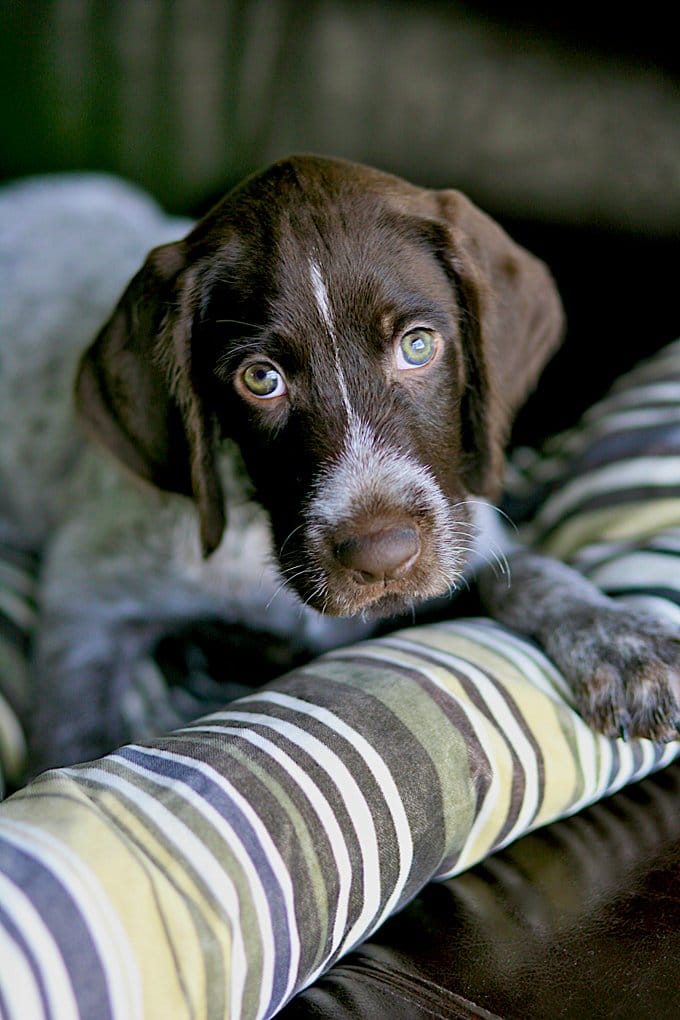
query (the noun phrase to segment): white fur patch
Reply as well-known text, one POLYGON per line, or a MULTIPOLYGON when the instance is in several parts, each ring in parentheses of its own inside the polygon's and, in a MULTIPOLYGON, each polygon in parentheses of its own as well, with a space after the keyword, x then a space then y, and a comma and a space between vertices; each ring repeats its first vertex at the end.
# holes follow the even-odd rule
POLYGON ((367 423, 355 418, 349 427, 344 450, 340 458, 323 476, 312 503, 311 514, 331 526, 339 524, 363 507, 377 508, 381 503, 397 507, 405 503, 408 497, 421 497, 443 524, 448 522, 448 504, 435 479, 427 469, 411 458, 381 441, 367 423))
POLYGON ((350 402, 346 380, 340 360, 337 334, 331 312, 327 288, 319 267, 315 260, 311 259, 309 263, 310 279, 315 300, 320 317, 325 326, 332 345, 335 366, 338 379, 338 384, 349 423, 357 418, 350 402))

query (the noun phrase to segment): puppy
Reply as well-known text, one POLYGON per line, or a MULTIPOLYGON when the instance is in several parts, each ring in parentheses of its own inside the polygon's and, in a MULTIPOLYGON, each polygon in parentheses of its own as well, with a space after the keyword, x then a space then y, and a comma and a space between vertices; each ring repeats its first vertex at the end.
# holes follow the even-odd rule
MULTIPOLYGON (((174 625, 201 616, 257 624, 311 653, 370 633, 373 620, 409 611, 429 599, 452 592, 492 551, 499 535, 491 505, 500 492, 506 441, 514 416, 562 338, 563 320, 559 296, 547 269, 457 191, 428 191, 369 168, 334 159, 298 156, 281 161, 238 186, 181 240, 153 249, 80 364, 76 386, 78 411, 89 432, 114 458, 88 452, 77 461, 70 504, 47 557, 37 660, 39 684, 34 741, 42 766, 94 756, 118 742, 116 706, 132 664, 174 625)), ((520 549, 510 551, 512 584, 486 570, 480 586, 490 613, 538 640, 571 681, 583 716, 602 731, 669 740, 676 736, 680 658, 677 637, 650 619, 621 610, 573 570, 520 549)))

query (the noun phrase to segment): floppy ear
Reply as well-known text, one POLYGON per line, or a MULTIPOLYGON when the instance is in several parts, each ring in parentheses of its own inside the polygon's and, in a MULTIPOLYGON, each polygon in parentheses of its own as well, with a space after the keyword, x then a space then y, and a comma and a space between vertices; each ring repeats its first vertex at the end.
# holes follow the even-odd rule
POLYGON ((498 494, 502 481, 504 451, 514 417, 536 384, 543 368, 562 340, 564 325, 562 304, 555 284, 545 264, 517 244, 489 217, 457 190, 435 192, 440 215, 445 222, 449 240, 449 257, 465 308, 467 383, 463 406, 463 433, 469 486, 473 491, 493 498, 498 494))
POLYGON ((219 545, 225 525, 224 501, 216 464, 215 423, 192 379, 191 336, 194 280, 185 268, 183 241, 154 249, 129 285, 114 312, 82 357, 76 383, 76 400, 79 413, 89 431, 129 469, 160 488, 194 497, 199 512, 202 549, 206 556, 219 545))

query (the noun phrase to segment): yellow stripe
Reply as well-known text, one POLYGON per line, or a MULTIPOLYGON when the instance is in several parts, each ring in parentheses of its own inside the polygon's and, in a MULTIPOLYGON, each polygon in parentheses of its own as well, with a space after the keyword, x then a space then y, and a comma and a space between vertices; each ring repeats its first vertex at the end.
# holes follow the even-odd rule
MULTIPOLYGON (((221 949, 227 978, 230 952, 229 928, 193 882, 183 859, 173 855, 114 793, 87 789, 80 778, 74 780, 54 772, 7 802, 3 810, 12 818, 34 822, 39 814, 41 831, 48 831, 82 858, 99 883, 126 935, 141 982, 144 1018, 183 1020, 206 1015, 208 995, 204 954, 211 947, 201 944, 191 911, 196 909, 207 923, 221 949), (187 1009, 177 962, 194 1008, 187 1009), (134 844, 139 841, 142 851, 134 844)), ((229 1002, 229 990, 224 988, 225 1002, 229 1002)), ((109 967, 113 959, 109 955, 104 962, 109 967)), ((112 979, 121 980, 117 972, 112 979)))
POLYGON ((642 501, 613 507, 602 508, 582 513, 567 520, 548 535, 539 545, 542 551, 561 559, 567 559, 589 543, 641 540, 647 539, 665 529, 680 526, 680 498, 642 501))
MULTIPOLYGON (((488 645, 443 629, 430 628, 427 632, 428 643, 437 646, 443 651, 463 657, 488 672, 511 696, 543 754, 545 774, 544 779, 544 798, 536 820, 553 818, 572 800, 581 783, 580 770, 565 735, 564 723, 573 713, 557 695, 553 698, 540 691, 506 655, 501 641, 497 652, 488 645)), ((490 832, 475 842, 481 853, 487 852, 492 837, 490 832)), ((493 767, 505 770, 510 768, 509 755, 502 761, 496 753, 493 767)))
POLYGON ((465 713, 470 716, 463 687, 444 667, 424 662, 418 654, 377 642, 367 642, 346 651, 350 660, 346 665, 341 653, 317 661, 314 665, 315 673, 321 670, 324 677, 365 691, 384 705, 395 715, 429 756, 441 789, 445 794, 442 806, 445 844, 449 848, 462 846, 473 821, 476 795, 475 778, 468 772, 469 756, 465 740, 456 727, 430 695, 410 679, 406 679, 390 670, 391 663, 414 671, 463 701, 465 713), (368 667, 352 657, 357 655, 374 659, 375 663, 368 667))
POLYGON ((20 781, 26 764, 27 750, 26 742, 23 731, 15 714, 0 692, 0 767, 10 783, 16 784, 20 781))

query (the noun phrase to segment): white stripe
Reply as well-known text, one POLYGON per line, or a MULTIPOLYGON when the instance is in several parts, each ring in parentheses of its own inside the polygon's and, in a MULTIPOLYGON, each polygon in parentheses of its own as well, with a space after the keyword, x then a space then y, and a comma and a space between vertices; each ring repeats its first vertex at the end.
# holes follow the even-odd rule
MULTIPOLYGON (((433 876, 437 878, 449 877, 470 866, 478 860, 480 855, 470 858, 470 848, 476 841, 478 831, 486 825, 488 818, 493 812, 505 788, 501 778, 502 771, 492 757, 489 736, 491 730, 497 730, 493 723, 473 703, 452 694, 451 689, 445 684, 436 670, 423 662, 422 655, 414 655, 403 649, 403 654, 389 654, 385 644, 364 642, 361 647, 361 654, 377 661, 403 667, 405 661, 425 678, 429 680, 459 706, 471 727, 490 763, 489 787, 482 803, 476 815, 472 820, 472 825, 457 859, 456 868, 443 871, 435 870, 433 876)), ((342 658, 343 651, 328 653, 327 658, 342 658)), ((447 844, 444 849, 444 857, 449 856, 453 849, 447 844)), ((475 789, 475 795, 480 792, 475 789)))
POLYGON ((535 524, 540 529, 558 521, 568 511, 578 507, 579 503, 601 494, 605 495, 632 488, 652 486, 660 491, 665 486, 676 486, 680 477, 680 457, 670 456, 668 457, 641 457, 613 463, 583 475, 573 481, 566 484, 557 494, 550 498, 537 516, 535 524))
POLYGON ((591 572, 619 557, 625 548, 620 540, 608 540, 606 541, 594 541, 587 546, 575 552, 570 559, 570 565, 590 578, 591 572))
POLYGON ((550 477, 557 469, 563 472, 568 456, 574 457, 613 434, 640 429, 640 445, 644 446, 644 433, 648 428, 677 424, 680 416, 679 404, 672 402, 670 406, 636 406, 618 411, 610 411, 604 414, 602 418, 597 417, 587 423, 587 427, 576 426, 548 441, 547 449, 552 455, 537 459, 525 468, 519 463, 520 473, 539 479, 545 476, 550 477), (556 453, 551 453, 556 446, 556 453))
POLYGON ((142 994, 137 961, 117 911, 110 901, 97 876, 87 866, 81 855, 37 825, 14 819, 7 819, 3 821, 6 827, 5 836, 15 839, 25 852, 32 853, 55 877, 68 893, 77 908, 103 963, 103 971, 113 1016, 126 1020, 143 1019, 142 994))
MULTIPOLYGON (((0 927, 0 958, 2 965, 0 972, 0 1000, 3 1004, 2 1016, 4 1020, 23 1020, 29 1016, 32 1020, 47 1020, 47 1015, 43 1009, 40 993, 36 980, 24 954, 4 930, 0 927), (3 974, 7 980, 3 980, 3 974)), ((2 892, 2 883, 0 879, 0 896, 2 892)))
MULTIPOLYGON (((630 780, 634 773, 634 764, 633 747, 630 742, 618 738, 617 747, 619 755, 619 767, 615 775, 608 788, 608 792, 614 793, 625 785, 630 780)), ((594 800, 597 792, 595 789, 592 794, 591 800, 594 800)), ((597 739, 607 739, 602 736, 597 739)), ((578 807, 583 806, 579 803, 578 807)))
POLYGON ((583 423, 590 423, 613 410, 630 406, 643 406, 647 403, 676 405, 680 399, 680 382, 673 381, 669 382, 657 382, 623 389, 612 392, 601 401, 591 407, 583 416, 583 423))
MULTIPOLYGON (((613 746, 612 739, 595 732, 585 722, 571 703, 573 696, 571 689, 563 676, 539 650, 535 649, 535 655, 541 659, 541 666, 532 668, 528 655, 524 654, 510 657, 508 645, 515 644, 520 652, 527 650, 522 640, 511 634, 500 632, 497 645, 499 653, 513 659, 532 684, 540 689, 569 711, 578 748, 577 763, 583 774, 584 791, 580 799, 565 810, 570 814, 595 801, 610 792, 609 779, 613 757, 613 746), (555 682, 555 690, 551 689, 551 681, 555 682)), ((492 636, 497 625, 483 619, 474 626, 457 621, 446 626, 446 630, 469 631, 472 638, 492 648, 496 644, 491 640, 483 642, 477 628, 483 628, 492 636)), ((647 774, 653 763, 653 743, 640 739, 639 746, 643 748, 644 764, 639 771, 640 776, 647 774)), ((645 598, 638 599, 632 598, 617 598, 618 603, 640 603, 640 608, 645 608, 645 598)), ((623 772, 623 784, 620 769, 616 780, 621 786, 633 779, 632 772, 623 772)), ((680 608, 663 600, 655 600, 673 608, 672 613, 677 615, 680 622, 680 608)), ((624 746, 618 741, 618 747, 624 746)), ((680 754, 680 742, 677 749, 680 754)))
POLYGON ((634 609, 641 609, 657 618, 660 622, 665 621, 676 627, 680 628, 680 606, 669 600, 658 596, 645 594, 625 595, 615 594, 616 604, 628 606, 634 609))
POLYGON ((570 561, 581 573, 585 573, 590 577, 592 572, 616 563, 626 563, 629 558, 641 554, 662 557, 673 563, 673 557, 680 556, 680 529, 672 528, 649 536, 637 543, 635 548, 627 550, 627 544, 617 540, 594 542, 575 553, 570 561))
POLYGON ((610 434, 641 429, 640 440, 644 444, 645 431, 650 428, 667 425, 676 425, 680 417, 680 406, 674 402, 669 406, 634 406, 628 409, 609 413, 586 429, 577 429, 575 434, 579 436, 582 441, 580 445, 585 446, 610 434))
MULTIPOLYGON (((272 996, 275 955, 275 947, 272 935, 273 927, 269 903, 260 874, 254 866, 252 859, 232 825, 212 806, 209 800, 199 794, 188 785, 180 784, 176 778, 160 775, 151 768, 142 772, 147 780, 173 790, 203 815, 215 831, 220 834, 243 869, 248 881, 262 938, 263 963, 260 985, 260 1001, 259 1012, 263 1013, 272 996)), ((291 994, 298 970, 300 955, 300 940, 295 919, 295 898, 289 872, 267 830, 253 808, 227 779, 205 762, 165 750, 145 748, 139 745, 130 745, 136 752, 146 755, 151 759, 160 758, 200 772, 218 785, 246 817, 256 832, 260 847, 280 885, 285 903, 285 909, 291 958, 287 983, 287 996, 291 994)), ((139 767, 125 759, 126 764, 139 767)))
POLYGON ((343 834, 332 808, 318 787, 307 773, 284 751, 271 741, 255 731, 226 725, 206 724, 196 724, 176 732, 189 734, 202 733, 213 733, 235 737, 245 740, 267 754, 285 770, 287 778, 297 783, 316 814, 327 836, 338 874, 338 889, 335 920, 329 956, 334 953, 341 941, 347 922, 349 897, 352 883, 352 867, 343 834))
POLYGON ((605 795, 611 795, 629 783, 649 773, 654 761, 654 744, 647 740, 638 740, 633 743, 618 739, 615 742, 619 758, 618 768, 614 776, 610 777, 614 751, 614 741, 603 735, 595 732, 577 716, 579 724, 575 729, 578 747, 578 760, 584 774, 584 789, 581 797, 575 800, 562 815, 572 815, 600 799, 605 795), (634 766, 634 748, 635 744, 642 750, 641 766, 636 770, 634 766))
MULTIPOLYGON (((525 791, 515 824, 505 838, 505 842, 510 842, 521 832, 525 832, 531 824, 539 808, 539 767, 536 751, 521 729, 520 723, 524 718, 520 711, 520 721, 516 717, 499 689, 483 671, 468 660, 455 654, 428 647, 427 654, 449 668, 453 667, 461 671, 471 680, 494 720, 498 732, 508 740, 518 759, 518 765, 525 777, 525 791)), ((407 639, 390 636, 389 643, 416 653, 423 653, 423 646, 407 639)))
POLYGON ((658 760, 656 768, 659 769, 669 764, 680 756, 680 740, 665 744, 658 760))
POLYGON ((650 537, 648 543, 649 548, 670 551, 676 553, 680 553, 680 527, 677 527, 662 531, 657 534, 650 537))
MULTIPOLYGON (((241 1016, 242 1002, 247 970, 247 964, 241 928, 238 895, 228 874, 211 852, 175 814, 137 784, 95 766, 77 770, 66 769, 61 770, 77 779, 85 778, 90 782, 109 788, 143 812, 161 831, 168 840, 177 847, 177 859, 190 861, 205 883, 213 890, 219 890, 219 902, 228 918, 232 943, 232 953, 229 970, 230 982, 230 1016, 241 1016)), ((113 754, 110 760, 133 771, 142 772, 130 767, 133 763, 113 754)), ((136 1013, 120 1012, 121 1020, 128 1020, 133 1016, 143 1017, 142 1006, 136 1013)))
MULTIPOLYGON (((70 979, 59 948, 53 936, 28 896, 5 876, 0 873, 0 901, 19 930, 36 959, 40 974, 45 984, 45 992, 51 1013, 58 1013, 60 1020, 78 1020, 79 1012, 70 979)), ((32 971, 23 953, 8 936, 0 941, 0 978, 6 977, 2 995, 9 1005, 9 1018, 38 1020, 44 1016, 38 988, 32 971)))
POLYGON ((319 312, 324 323, 330 335, 335 336, 334 326, 331 315, 327 289, 318 264, 313 258, 309 263, 311 283, 313 291, 319 312))
MULTIPOLYGON (((112 904, 95 873, 88 869, 81 855, 55 837, 48 831, 30 823, 14 819, 6 819, 2 821, 6 827, 5 836, 14 838, 24 851, 31 853, 57 878, 74 902, 104 963, 103 971, 113 1016, 125 1020, 143 1019, 142 993, 137 961, 117 910, 112 904)), ((70 772, 65 768, 60 775, 70 772)))
MULTIPOLYGON (((575 813, 601 796, 608 787, 612 758, 612 746, 609 739, 594 732, 576 712, 570 714, 572 736, 576 747, 575 754, 577 773, 582 779, 582 795, 576 799, 576 788, 569 793, 573 800, 565 802, 563 806, 557 813, 557 817, 567 816, 575 813)), ((546 818, 546 822, 551 820, 546 818)))
POLYGON ((458 634, 492 651, 513 664, 530 683, 560 705, 566 703, 566 707, 573 708, 573 693, 568 681, 544 654, 525 640, 501 628, 491 620, 481 619, 467 624, 463 621, 457 621, 443 625, 447 633, 454 635, 458 634))
POLYGON ((332 344, 335 366, 338 379, 338 384, 349 423, 355 418, 355 413, 351 405, 346 381, 340 360, 340 356, 337 335, 331 313, 327 289, 319 267, 315 260, 311 259, 309 265, 311 284, 318 310, 332 344))
POLYGON ((395 829, 399 854, 399 871, 393 892, 388 898, 376 925, 380 924, 393 910, 409 877, 413 858, 413 844, 411 831, 399 790, 388 767, 372 745, 356 730, 328 709, 276 691, 263 691, 240 700, 240 704, 256 701, 262 701, 283 706, 318 720, 345 739, 361 757, 378 784, 391 816, 395 829))
MULTIPOLYGON (((319 740, 297 725, 262 713, 240 712, 232 709, 223 715, 226 719, 264 726, 277 732, 311 756, 317 765, 325 771, 334 784, 346 808, 351 823, 356 833, 362 858, 362 869, 364 896, 363 908, 344 940, 341 949, 342 953, 366 932, 369 921, 377 914, 380 906, 381 890, 380 859, 377 835, 369 806, 360 788, 342 759, 319 740)), ((222 713, 216 713, 211 718, 219 718, 222 713)))
POLYGON ((662 553, 642 550, 625 555, 592 569, 589 575, 593 582, 610 593, 618 588, 643 587, 667 588, 680 591, 680 565, 677 558, 662 553))

